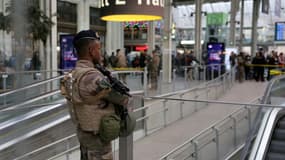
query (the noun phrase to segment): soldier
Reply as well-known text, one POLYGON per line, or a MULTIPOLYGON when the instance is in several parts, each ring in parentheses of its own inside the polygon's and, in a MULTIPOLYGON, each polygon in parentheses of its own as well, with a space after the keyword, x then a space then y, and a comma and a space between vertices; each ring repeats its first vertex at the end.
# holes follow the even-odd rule
POLYGON ((152 56, 148 63, 149 70, 150 74, 151 85, 151 89, 157 89, 157 83, 159 71, 159 67, 160 59, 159 55, 157 55, 157 53, 154 49, 152 52, 152 56))
MULTIPOLYGON (((77 135, 80 143, 81 155, 82 160, 113 160, 111 144, 111 140, 103 139, 100 131, 102 126, 102 119, 108 115, 115 113, 114 105, 126 106, 129 100, 127 96, 117 94, 116 98, 110 98, 114 91, 110 87, 106 78, 100 71, 95 68, 95 64, 102 64, 102 58, 100 52, 100 39, 97 33, 91 30, 83 30, 76 35, 73 41, 74 46, 77 52, 78 58, 75 69, 69 74, 71 78, 70 83, 64 83, 63 91, 66 97, 70 111, 71 116, 77 127, 77 135)), ((115 128, 111 128, 112 132, 115 128)))

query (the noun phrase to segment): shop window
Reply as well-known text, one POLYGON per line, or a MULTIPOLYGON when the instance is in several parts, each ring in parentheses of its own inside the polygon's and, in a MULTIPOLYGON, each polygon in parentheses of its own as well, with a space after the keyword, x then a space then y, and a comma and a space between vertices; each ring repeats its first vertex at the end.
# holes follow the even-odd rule
POLYGON ((127 39, 131 39, 132 35, 132 30, 130 26, 130 24, 126 24, 124 27, 124 38, 127 39))
POLYGON ((59 22, 76 23, 77 23, 77 5, 73 3, 61 1, 57 1, 57 19, 59 22))
POLYGON ((101 20, 100 18, 101 16, 100 9, 98 8, 90 7, 90 25, 103 26, 105 26, 106 22, 101 20))

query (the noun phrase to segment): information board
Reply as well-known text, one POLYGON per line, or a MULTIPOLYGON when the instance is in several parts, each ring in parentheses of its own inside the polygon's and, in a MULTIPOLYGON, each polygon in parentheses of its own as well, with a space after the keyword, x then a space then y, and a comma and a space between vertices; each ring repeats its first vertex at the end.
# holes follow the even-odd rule
POLYGON ((75 66, 77 59, 77 55, 73 46, 73 41, 74 35, 60 35, 60 69, 67 70, 73 69, 75 66))
POLYGON ((285 41, 285 22, 276 22, 275 25, 275 41, 285 41))
MULTIPOLYGON (((207 44, 208 60, 208 64, 210 65, 217 64, 221 64, 221 56, 220 56, 225 49, 224 43, 209 43, 207 44)), ((218 69, 218 67, 212 67, 212 69, 218 69)))

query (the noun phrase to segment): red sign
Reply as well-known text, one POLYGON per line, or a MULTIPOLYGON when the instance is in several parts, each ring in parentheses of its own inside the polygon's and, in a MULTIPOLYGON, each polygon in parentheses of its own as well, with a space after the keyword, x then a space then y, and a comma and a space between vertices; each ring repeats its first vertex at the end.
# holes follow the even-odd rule
POLYGON ((142 45, 144 46, 136 46, 135 49, 137 51, 144 51, 148 49, 148 46, 146 45, 142 45))

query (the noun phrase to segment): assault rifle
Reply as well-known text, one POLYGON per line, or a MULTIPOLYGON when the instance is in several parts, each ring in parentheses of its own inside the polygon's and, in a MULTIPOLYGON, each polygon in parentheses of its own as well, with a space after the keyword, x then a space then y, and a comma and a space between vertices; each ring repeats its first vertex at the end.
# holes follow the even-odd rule
MULTIPOLYGON (((130 113, 128 113, 128 109, 125 107, 120 105, 116 105, 119 107, 115 107, 115 111, 120 117, 122 121, 120 124, 121 124, 120 129, 120 136, 124 136, 123 137, 127 136, 134 131, 136 122, 136 120, 134 116, 130 115, 130 113)), ((95 67, 97 69, 104 75, 108 78, 110 82, 113 89, 122 94, 131 97, 131 96, 128 92, 130 91, 128 87, 127 87, 120 81, 117 78, 113 77, 112 78, 111 72, 102 66, 98 64, 96 64, 95 67)))
POLYGON ((111 75, 111 72, 102 66, 98 64, 96 64, 95 67, 97 69, 105 76, 108 78, 111 84, 113 89, 122 94, 131 97, 131 96, 128 92, 130 91, 128 87, 127 87, 120 81, 116 78, 111 75))

